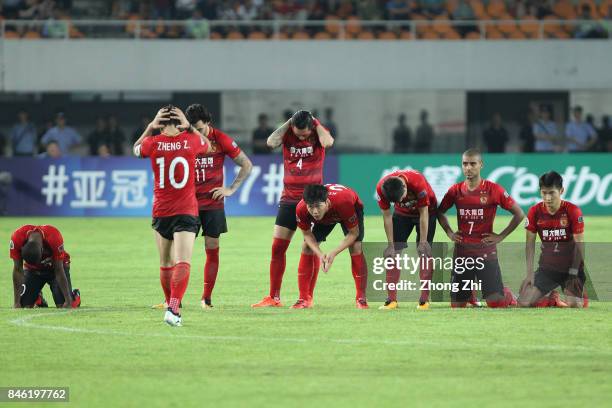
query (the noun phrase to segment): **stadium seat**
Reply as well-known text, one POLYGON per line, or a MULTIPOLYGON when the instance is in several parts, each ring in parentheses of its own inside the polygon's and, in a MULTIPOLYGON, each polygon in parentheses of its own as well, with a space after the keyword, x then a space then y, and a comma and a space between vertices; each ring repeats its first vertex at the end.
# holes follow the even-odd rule
POLYGON ((213 40, 219 40, 223 39, 223 37, 219 32, 213 31, 210 34, 210 39, 213 40))
POLYGON ((244 37, 242 33, 236 30, 231 30, 226 36, 226 40, 244 40, 244 37))
POLYGON ((544 18, 543 23, 543 30, 544 34, 549 35, 555 34, 557 32, 562 30, 561 24, 558 21, 558 17, 554 16, 548 16, 544 18))
POLYGON ((19 39, 20 37, 20 36, 17 32, 13 31, 5 31, 3 39, 19 39))
POLYGON ((367 30, 363 30, 365 31, 361 31, 355 38, 354 36, 355 39, 364 40, 374 40, 375 38, 374 34, 371 31, 367 30))
POLYGON ((599 16, 602 18, 608 18, 608 19, 612 18, 612 0, 602 0, 600 3, 598 11, 599 11, 599 16))
POLYGON ((451 28, 451 30, 447 32, 446 32, 442 35, 441 36, 442 39, 449 40, 458 40, 462 39, 461 35, 458 32, 451 28))
POLYGON ((486 8, 486 11, 489 16, 494 19, 502 19, 505 14, 507 14, 505 2, 502 0, 490 0, 486 8))
POLYGON ((402 40, 410 40, 414 39, 413 35, 411 31, 404 30, 400 32, 399 38, 402 40))
POLYGON ((486 38, 489 39, 496 40, 505 39, 504 35, 496 28, 493 26, 488 26, 487 29, 486 34, 486 38))
POLYGON ((518 26, 521 31, 529 38, 539 38, 540 26, 539 21, 533 16, 528 15, 523 17, 521 22, 519 22, 518 26))
POLYGON ((341 27, 338 16, 332 15, 328 15, 325 19, 326 23, 325 24, 325 30, 329 35, 334 37, 338 35, 340 31, 341 27))
POLYGON ((469 4, 470 4, 475 15, 477 19, 482 20, 488 20, 489 16, 486 11, 485 7, 482 1, 483 0, 471 0, 469 4))
POLYGON ((329 33, 325 31, 321 31, 321 32, 316 33, 313 38, 316 40, 331 40, 332 38, 332 37, 329 33))
POLYGON ((253 32, 249 33, 248 38, 250 40, 267 40, 268 38, 266 34, 260 31, 251 31, 253 32))
POLYGON ((581 10, 583 5, 587 5, 590 6, 592 18, 596 19, 600 18, 600 14, 598 5, 592 0, 581 0, 576 4, 575 11, 575 15, 578 16, 581 14, 581 10))
POLYGON ((553 31, 549 32, 546 33, 546 37, 550 39, 570 39, 571 37, 566 31, 561 28, 560 27, 557 31, 553 31))
POLYGON ((381 40, 397 40, 398 38, 397 34, 391 31, 384 31, 378 34, 378 39, 381 40))
POLYGON ((441 36, 445 35, 446 33, 454 31, 454 29, 452 25, 448 21, 445 16, 443 19, 437 18, 431 24, 431 28, 437 33, 441 36))
POLYGON ((436 40, 440 39, 440 36, 435 31, 431 30, 426 30, 428 31, 425 31, 420 34, 420 38, 426 40, 436 40))
POLYGON ((419 36, 421 36, 425 33, 433 30, 430 23, 423 21, 416 24, 416 31, 419 36))
POLYGON ((358 17, 354 16, 350 16, 347 20, 346 25, 346 32, 350 38, 350 36, 356 36, 360 33, 362 29, 361 25, 361 21, 358 17))
POLYGON ((300 31, 296 31, 291 37, 292 39, 297 40, 310 40, 311 38, 309 34, 305 31, 301 30, 300 31))
POLYGON ((507 36, 509 39, 520 40, 527 39, 527 37, 523 32, 518 29, 516 29, 512 32, 507 34, 507 36))
POLYGON ((505 15, 500 16, 500 22, 496 24, 496 28, 505 35, 508 36, 517 30, 517 25, 512 16, 508 14, 503 14, 505 15))
POLYGON ((271 38, 275 40, 288 40, 289 38, 289 37, 288 33, 284 31, 280 31, 279 33, 273 34, 271 38))
POLYGON ((448 15, 452 15, 452 14, 455 10, 456 9, 458 4, 458 0, 449 0, 444 3, 446 3, 445 8, 448 15))
POLYGON ((563 19, 573 19, 577 16, 574 7, 574 6, 570 0, 561 0, 559 1, 555 1, 552 9, 555 14, 559 17, 563 19))
POLYGON ((34 31, 30 30, 24 34, 22 38, 27 39, 40 39, 41 37, 40 33, 38 31, 34 31))
POLYGON ((480 40, 481 38, 481 34, 477 32, 472 31, 468 33, 467 33, 465 37, 466 40, 480 40))

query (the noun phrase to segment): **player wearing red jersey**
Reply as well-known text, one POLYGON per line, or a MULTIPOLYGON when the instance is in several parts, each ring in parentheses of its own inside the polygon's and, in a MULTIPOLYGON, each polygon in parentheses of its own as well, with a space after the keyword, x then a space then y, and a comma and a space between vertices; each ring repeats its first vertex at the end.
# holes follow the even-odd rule
POLYGON ((454 262, 455 268, 452 274, 452 284, 457 283, 459 290, 451 292, 451 302, 453 307, 465 307, 470 299, 472 291, 465 288, 476 278, 482 282, 482 293, 489 307, 506 307, 517 303, 509 289, 503 286, 496 245, 514 231, 524 217, 523 211, 500 185, 482 178, 480 174, 483 164, 481 153, 476 149, 469 149, 462 155, 462 169, 466 180, 452 186, 445 195, 438 209, 437 216, 441 226, 455 245, 454 262), (507 227, 499 234, 493 232, 493 224, 498 206, 512 213, 513 217, 507 227), (454 205, 457 211, 458 232, 453 232, 444 213, 454 205), (458 268, 460 258, 465 265, 458 268))
MULTIPOLYGON (((227 232, 227 225, 224 204, 225 197, 229 197, 235 193, 252 170, 252 164, 250 160, 231 137, 218 129, 212 126, 212 116, 202 104, 192 104, 186 110, 185 114, 190 123, 203 135, 209 139, 211 146, 208 152, 197 157, 195 173, 196 189, 196 195, 198 202, 199 216, 204 243, 206 258, 204 269, 204 287, 201 302, 202 309, 209 309, 213 307, 211 299, 219 268, 219 243, 220 235, 227 232), (230 157, 240 169, 236 177, 229 187, 224 187, 224 161, 226 156, 230 157)), ((165 308, 164 304, 154 305, 154 308, 165 308)))
MULTIPOLYGON (((269 136, 267 143, 270 148, 283 147, 284 171, 284 186, 277 215, 273 234, 272 255, 270 265, 270 288, 269 295, 251 307, 281 307, 280 291, 286 264, 286 252, 297 227, 296 216, 296 205, 301 200, 305 185, 313 184, 322 184, 325 150, 333 145, 334 141, 329 132, 310 112, 302 110, 297 112, 285 123, 269 136)), ((317 271, 313 276, 313 288, 317 278, 317 271)), ((302 249, 307 246, 303 242, 302 249)))
POLYGON ((324 272, 328 272, 338 254, 348 248, 351 256, 351 267, 356 289, 356 307, 360 309, 368 309, 366 297, 367 274, 365 260, 362 251, 362 243, 364 235, 363 204, 357 194, 349 188, 338 184, 329 184, 325 185, 313 184, 305 187, 303 198, 298 204, 296 210, 296 216, 297 224, 303 233, 305 245, 302 250, 298 271, 299 300, 291 307, 298 310, 313 307, 313 295, 316 282, 314 275, 318 272, 319 264, 316 259, 320 261, 324 272), (323 253, 319 245, 332 231, 337 223, 341 224, 345 237, 336 248, 327 253, 323 253))
POLYGON ((190 272, 190 265, 195 237, 199 229, 198 206, 195 190, 195 166, 197 156, 208 151, 210 144, 207 138, 190 125, 182 111, 172 105, 161 109, 134 145, 134 154, 139 157, 149 157, 154 174, 153 227, 160 258, 160 280, 168 307, 163 320, 171 326, 182 326, 182 321, 179 308, 188 283, 190 272), (160 129, 162 134, 151 136, 154 131, 160 129))
POLYGON ((43 287, 48 284, 51 290, 54 301, 57 307, 64 308, 76 307, 80 306, 80 293, 78 289, 72 290, 70 274, 70 256, 64 249, 64 243, 63 238, 59 230, 53 226, 47 225, 36 226, 32 225, 25 225, 12 232, 10 243, 10 257, 14 262, 13 271, 14 307, 19 308, 23 307, 28 308, 34 306, 43 287))
MULTIPOLYGON (((396 251, 400 251, 407 247, 407 241, 416 226, 417 230, 416 240, 418 253, 422 255, 431 255, 431 247, 435 233, 436 221, 437 199, 430 185, 422 174, 414 170, 396 171, 383 177, 376 186, 376 193, 377 201, 383 215, 384 228, 389 246, 385 252, 385 256, 394 256, 396 251), (394 206, 393 214, 390 209, 392 202, 394 206)), ((396 290, 389 290, 387 301, 379 308, 385 310, 396 309, 398 306, 396 290)), ((431 263, 421 263, 420 274, 420 280, 431 279, 432 269, 427 267, 431 263)), ((422 290, 418 307, 420 309, 428 309, 429 290, 422 290)), ((387 283, 397 283, 401 272, 395 268, 387 272, 387 283)))
POLYGON ((543 201, 530 208, 526 222, 526 262, 527 274, 521 286, 521 294, 519 298, 519 305, 525 307, 541 304, 542 297, 550 292, 553 293, 552 300, 548 305, 578 307, 583 307, 583 290, 586 277, 584 270, 584 222, 582 213, 579 207, 560 198, 563 193, 563 179, 559 173, 552 171, 542 175, 539 180, 540 190, 543 201), (534 262, 536 235, 539 235, 541 242, 541 252, 538 268, 534 274, 534 262), (559 302, 552 290, 561 286, 567 298, 567 304, 559 302))

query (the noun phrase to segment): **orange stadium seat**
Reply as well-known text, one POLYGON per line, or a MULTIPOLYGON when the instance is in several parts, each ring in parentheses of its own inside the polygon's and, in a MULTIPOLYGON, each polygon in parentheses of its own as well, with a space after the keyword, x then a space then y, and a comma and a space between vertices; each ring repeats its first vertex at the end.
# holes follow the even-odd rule
POLYGON ((517 25, 512 16, 508 14, 503 14, 505 15, 500 16, 500 22, 496 24, 496 28, 505 35, 509 35, 517 30, 517 25))
POLYGON ((311 39, 310 35, 306 32, 302 30, 301 30, 294 33, 291 38, 295 40, 309 40, 311 39))
POLYGON ((563 19, 574 19, 576 15, 575 11, 574 6, 570 0, 561 0, 555 2, 552 9, 555 14, 559 17, 563 19))
POLYGON ((285 40, 289 39, 289 35, 288 33, 284 31, 280 31, 279 33, 275 34, 272 35, 272 39, 279 40, 285 40))
POLYGON ((361 40, 374 40, 375 38, 374 34, 370 31, 369 30, 366 30, 362 31, 355 37, 354 38, 361 40))
POLYGON ((465 37, 466 40, 480 40, 481 38, 481 34, 477 32, 472 31, 468 33, 467 33, 465 37))
POLYGON ((13 31, 5 31, 4 35, 4 39, 19 39, 20 37, 20 36, 17 32, 13 31))
POLYGON ((346 33, 350 36, 354 36, 360 33, 362 29, 361 25, 361 21, 358 17, 354 16, 350 16, 347 20, 346 27, 346 33))
POLYGON ((447 13, 450 15, 455 11, 458 5, 458 0, 448 0, 450 1, 446 1, 446 6, 445 8, 447 13))
POLYGON ((222 35, 219 33, 215 31, 213 31, 212 33, 211 31, 210 38, 212 40, 219 40, 223 39, 222 35))
POLYGON ((431 30, 427 30, 427 31, 421 33, 420 36, 421 39, 430 40, 436 40, 440 39, 440 36, 435 31, 431 30))
POLYGON ((316 40, 331 40, 332 38, 332 36, 327 32, 323 31, 315 34, 313 38, 316 40))
POLYGON ((251 31, 253 32, 249 33, 248 38, 250 40, 265 40, 267 39, 267 35, 264 33, 260 31, 251 31))
POLYGON ((37 31, 33 31, 31 30, 27 32, 23 35, 24 40, 25 39, 40 39, 41 37, 40 33, 37 31))
POLYGON ((477 19, 481 20, 485 20, 489 19, 489 18, 482 0, 471 0, 469 4, 470 4, 475 15, 477 19))
POLYGON ((603 18, 611 18, 612 16, 612 0, 602 0, 599 6, 599 15, 603 18))
POLYGON ((236 30, 232 30, 226 35, 226 39, 229 40, 244 40, 244 38, 243 34, 236 30))
POLYGON ((413 35, 411 31, 404 30, 400 32, 399 38, 402 40, 410 40, 414 39, 413 35))
POLYGON ((528 15, 523 17, 521 22, 518 24, 519 28, 527 37, 532 38, 536 38, 539 36, 540 26, 539 22, 535 16, 528 15))
POLYGON ((543 28, 543 30, 546 35, 553 34, 557 32, 562 30, 561 24, 557 21, 555 21, 559 18, 555 16, 547 16, 546 18, 545 16, 543 23, 544 23, 543 28))
POLYGON ((445 16, 444 18, 437 18, 431 24, 431 28, 437 33, 442 36, 447 33, 453 31, 454 31, 453 27, 450 22, 449 23, 445 16))
POLYGON ((527 37, 523 32, 518 29, 515 29, 514 31, 508 34, 507 35, 509 39, 513 39, 518 40, 527 39, 527 37))
POLYGON ((488 28, 487 26, 486 37, 488 39, 495 39, 493 40, 505 39, 504 35, 496 28, 493 26, 489 26, 488 28))
POLYGON ((447 32, 444 33, 441 37, 446 40, 458 40, 462 39, 461 35, 458 32, 451 28, 451 30, 447 32))
POLYGON ((392 31, 384 31, 378 34, 378 39, 381 40, 397 40, 398 38, 398 36, 392 31))
POLYGON ((139 20, 139 16, 135 14, 131 14, 133 15, 128 16, 126 27, 126 32, 129 33, 134 33, 136 28, 136 21, 139 20))
POLYGON ((421 35, 429 31, 433 31, 431 25, 431 23, 425 22, 424 21, 417 24, 416 25, 416 31, 418 35, 421 35))
POLYGON ((502 0, 490 0, 486 8, 486 11, 488 15, 492 18, 497 19, 501 19, 503 15, 507 13, 506 8, 505 2, 502 0))
POLYGON ((339 18, 337 16, 333 15, 329 15, 324 19, 326 20, 325 29, 330 35, 335 36, 339 34, 340 30, 341 27, 339 21, 338 23, 339 18))

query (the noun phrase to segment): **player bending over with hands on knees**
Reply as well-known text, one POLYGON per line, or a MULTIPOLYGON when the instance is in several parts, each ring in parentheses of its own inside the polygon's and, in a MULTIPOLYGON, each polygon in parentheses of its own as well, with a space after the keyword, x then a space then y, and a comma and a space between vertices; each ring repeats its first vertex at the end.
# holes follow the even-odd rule
POLYGON ((539 183, 542 201, 530 208, 525 224, 526 232, 526 264, 527 274, 521 286, 521 292, 518 302, 521 307, 545 306, 570 307, 585 307, 589 304, 583 289, 586 278, 584 270, 584 222, 582 213, 579 207, 560 198, 563 193, 563 180, 560 174, 553 170, 540 176, 539 183), (534 262, 536 235, 539 235, 541 242, 541 252, 538 268, 534 273, 534 262), (560 301, 556 287, 561 287, 565 294, 567 302, 560 301))
POLYGON ((328 272, 338 254, 348 248, 351 256, 351 267, 356 289, 356 307, 360 309, 368 309, 366 297, 367 274, 365 260, 362 251, 362 243, 364 235, 363 204, 357 194, 349 188, 338 184, 330 184, 326 185, 314 184, 305 186, 303 198, 298 204, 296 210, 296 216, 297 224, 302 231, 304 239, 298 270, 299 299, 291 308, 300 309, 313 307, 313 296, 318 267, 314 260, 319 259, 324 272, 328 272), (319 243, 325 241, 327 236, 332 232, 337 223, 341 223, 345 237, 336 248, 325 254, 321 249, 319 243))
POLYGON ((206 153, 210 146, 209 140, 190 124, 181 110, 170 105, 159 110, 155 118, 147 127, 141 136, 134 144, 134 154, 138 157, 149 158, 154 175, 153 227, 160 258, 160 281, 168 307, 163 321, 172 326, 181 326, 180 304, 188 284, 193 247, 196 234, 199 230, 198 205, 195 192, 195 168, 197 155, 206 153), (156 136, 151 136, 157 129, 162 132, 156 136))

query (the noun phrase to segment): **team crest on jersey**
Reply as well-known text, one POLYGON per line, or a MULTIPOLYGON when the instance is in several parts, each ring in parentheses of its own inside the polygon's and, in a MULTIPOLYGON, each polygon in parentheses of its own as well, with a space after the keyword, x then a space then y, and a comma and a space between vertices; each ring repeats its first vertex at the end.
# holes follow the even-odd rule
POLYGON ((422 191, 418 194, 418 198, 421 199, 425 197, 426 197, 427 193, 425 190, 423 191, 422 191))
POLYGON ((480 199, 481 204, 483 205, 487 204, 488 199, 488 195, 487 195, 486 191, 481 191, 480 194, 481 194, 480 199))
POLYGON ((58 252, 60 253, 64 252, 64 246, 63 244, 59 246, 58 247, 58 252))
POLYGON ((524 227, 526 228, 528 227, 530 223, 529 224, 529 219, 527 218, 525 218, 524 227))
POLYGON ((566 227, 568 224, 568 219, 566 215, 562 215, 560 219, 560 224, 562 227, 566 227))
POLYGON ((9 243, 10 250, 13 250, 15 246, 13 240, 10 240, 10 245, 9 243))
POLYGON ((583 223, 583 216, 579 216, 577 219, 578 224, 579 223, 583 223))
POLYGON ((218 147, 217 147, 218 145, 216 141, 211 140, 210 143, 210 148, 208 152, 209 153, 215 153, 219 151, 218 147))

